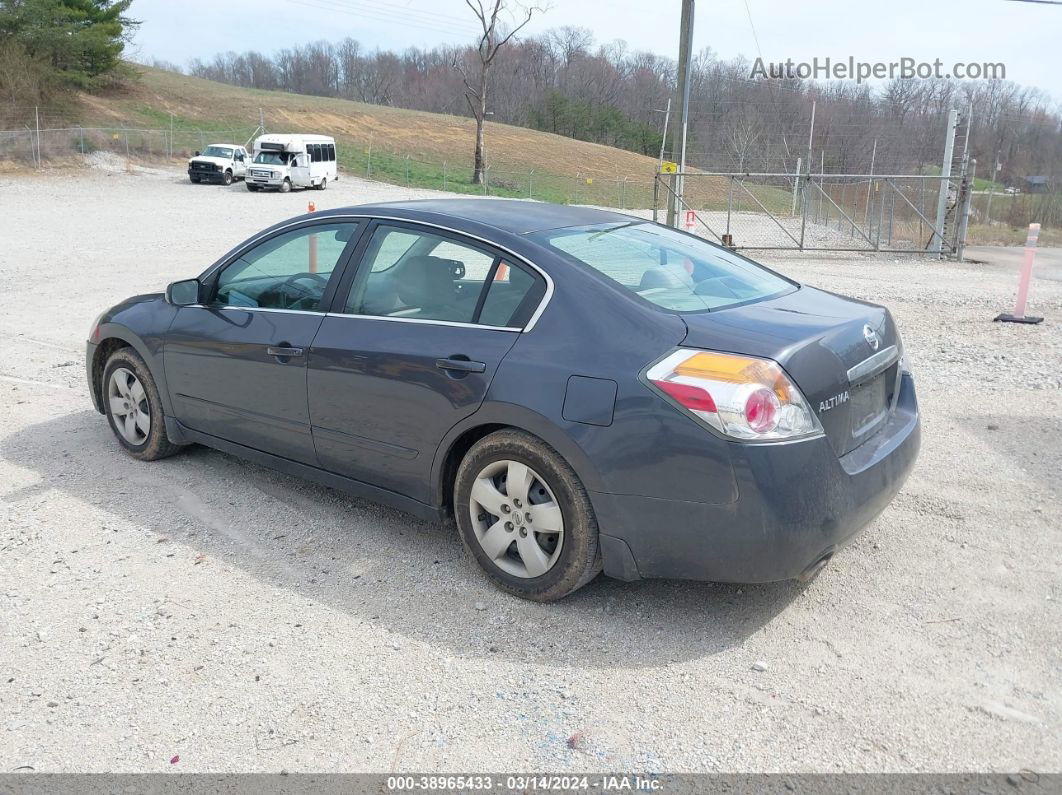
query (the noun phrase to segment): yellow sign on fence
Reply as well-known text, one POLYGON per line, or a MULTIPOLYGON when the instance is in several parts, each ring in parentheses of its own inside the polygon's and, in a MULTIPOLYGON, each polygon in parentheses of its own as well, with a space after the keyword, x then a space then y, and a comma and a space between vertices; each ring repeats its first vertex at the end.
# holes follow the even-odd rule
POLYGON ((666 174, 677 173, 678 169, 677 163, 670 161, 662 161, 660 168, 660 172, 666 174))

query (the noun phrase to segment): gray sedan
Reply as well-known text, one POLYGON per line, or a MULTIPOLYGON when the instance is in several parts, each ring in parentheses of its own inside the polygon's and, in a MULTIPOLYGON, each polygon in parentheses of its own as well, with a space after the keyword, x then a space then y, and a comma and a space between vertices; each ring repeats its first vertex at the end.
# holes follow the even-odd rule
POLYGON ((149 462, 196 442, 435 521, 453 516, 465 546, 493 583, 514 595, 542 601, 561 598, 603 573, 622 579, 668 577, 745 582, 811 577, 893 498, 913 466, 921 438, 915 389, 895 324, 885 308, 804 286, 698 237, 611 211, 487 199, 409 202, 347 208, 293 218, 249 238, 192 279, 172 283, 165 293, 133 297, 103 313, 92 327, 86 353, 91 397, 129 454, 149 462))

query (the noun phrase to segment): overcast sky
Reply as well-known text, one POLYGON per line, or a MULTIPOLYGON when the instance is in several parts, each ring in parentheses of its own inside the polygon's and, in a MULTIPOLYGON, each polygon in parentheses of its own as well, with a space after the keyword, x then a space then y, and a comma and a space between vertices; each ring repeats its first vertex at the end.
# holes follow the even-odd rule
MULTIPOLYGON (((890 62, 905 56, 927 61, 940 58, 949 70, 953 62, 1004 62, 1008 79, 1043 89, 1062 102, 1059 49, 1062 44, 1062 5, 990 0, 746 0, 725 0, 697 0, 695 48, 710 47, 726 59, 740 54, 754 60, 761 53, 765 61, 810 61, 812 57, 890 62)), ((155 57, 184 65, 193 57, 207 58, 220 51, 253 49, 268 53, 294 44, 317 40, 337 41, 350 35, 369 48, 393 49, 470 41, 475 33, 474 18, 462 0, 134 0, 130 14, 144 23, 135 37, 133 56, 143 60, 155 57)), ((552 0, 546 13, 536 15, 527 32, 569 25, 591 28, 598 43, 622 39, 632 48, 675 57, 677 47, 680 0, 552 0)))

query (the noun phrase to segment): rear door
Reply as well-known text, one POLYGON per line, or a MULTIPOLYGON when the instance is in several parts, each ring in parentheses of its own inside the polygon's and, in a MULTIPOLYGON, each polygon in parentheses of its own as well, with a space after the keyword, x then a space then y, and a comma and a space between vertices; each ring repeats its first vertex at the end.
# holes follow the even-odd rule
POLYGON ((448 430, 480 406, 495 371, 546 292, 543 276, 481 242, 432 227, 396 222, 375 222, 367 230, 356 259, 316 337, 311 350, 308 383, 310 420, 319 460, 329 470, 424 501, 429 499, 429 473, 437 447, 448 430))
POLYGON ((354 246, 358 223, 321 221, 278 232, 238 253, 210 277, 210 300, 206 304, 179 308, 167 336, 163 358, 176 419, 191 429, 310 465, 318 463, 310 431, 306 391, 306 366, 310 345, 324 318, 324 310, 354 246))

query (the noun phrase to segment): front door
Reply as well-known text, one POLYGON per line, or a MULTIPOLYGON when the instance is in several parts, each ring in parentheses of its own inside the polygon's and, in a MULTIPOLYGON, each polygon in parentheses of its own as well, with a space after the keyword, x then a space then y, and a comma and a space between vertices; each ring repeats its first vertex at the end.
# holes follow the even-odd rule
POLYGON ((290 172, 292 185, 299 187, 308 187, 311 183, 310 155, 305 152, 295 154, 292 160, 290 172))
POLYGON ((207 304, 178 308, 164 350, 164 365, 176 419, 194 430, 301 462, 317 464, 310 428, 305 383, 310 345, 324 318, 324 302, 330 299, 343 264, 352 249, 357 223, 314 223, 274 234, 243 251, 207 279, 212 298, 207 304))
POLYGON ((311 348, 308 381, 311 426, 322 467, 427 502, 429 498, 429 474, 438 445, 449 429, 479 408, 497 368, 546 290, 541 276, 506 261, 500 253, 462 237, 411 224, 376 224, 369 230, 357 270, 344 283, 311 348))

